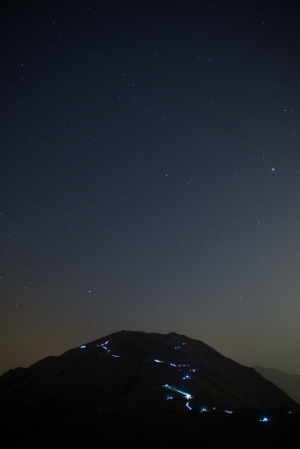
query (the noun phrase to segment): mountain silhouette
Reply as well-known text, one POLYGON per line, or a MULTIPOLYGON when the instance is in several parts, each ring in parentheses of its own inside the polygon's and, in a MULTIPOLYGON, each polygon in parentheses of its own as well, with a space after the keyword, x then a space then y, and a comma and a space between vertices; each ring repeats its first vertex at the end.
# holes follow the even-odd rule
POLYGON ((129 426, 144 435, 144 426, 158 428, 157 422, 164 421, 164 428, 173 427, 178 413, 182 416, 180 424, 194 416, 193 411, 212 410, 220 411, 224 421, 224 411, 255 410, 278 408, 296 408, 298 404, 271 382, 262 377, 255 369, 243 366, 222 355, 204 343, 176 333, 165 334, 121 331, 69 350, 60 356, 51 356, 39 361, 28 368, 17 368, 4 373, 0 378, 0 418, 8 442, 17 425, 20 434, 19 447, 67 447, 64 438, 73 440, 72 447, 93 447, 94 440, 104 439, 108 448, 108 441, 119 441, 121 434, 127 435, 129 426), (82 442, 83 435, 90 435, 91 442, 82 442), (113 430, 116 423, 120 433, 118 437, 113 430))
POLYGON ((253 368, 266 379, 272 382, 281 389, 293 399, 299 403, 300 403, 300 375, 296 374, 289 374, 280 370, 275 369, 271 368, 267 368, 258 366, 254 366, 253 368))

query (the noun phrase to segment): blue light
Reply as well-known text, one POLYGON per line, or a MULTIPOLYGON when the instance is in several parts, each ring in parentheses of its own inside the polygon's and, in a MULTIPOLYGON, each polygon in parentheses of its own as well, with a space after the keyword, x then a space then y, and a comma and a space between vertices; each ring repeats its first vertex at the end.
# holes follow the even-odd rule
POLYGON ((190 395, 190 394, 178 389, 174 387, 172 387, 167 384, 165 385, 164 385, 161 387, 169 389, 178 393, 179 393, 184 396, 187 400, 192 399, 192 395, 190 395))
POLYGON ((268 422, 268 418, 265 417, 261 419, 260 422, 268 422))
POLYGON ((112 357, 119 358, 121 357, 117 355, 112 355, 112 357))
POLYGON ((79 347, 81 348, 86 348, 86 345, 82 345, 82 346, 79 347))
POLYGON ((157 359, 154 359, 154 362, 159 363, 163 363, 165 362, 157 359))
POLYGON ((190 407, 189 402, 190 401, 187 401, 186 406, 189 410, 192 410, 192 407, 190 407))

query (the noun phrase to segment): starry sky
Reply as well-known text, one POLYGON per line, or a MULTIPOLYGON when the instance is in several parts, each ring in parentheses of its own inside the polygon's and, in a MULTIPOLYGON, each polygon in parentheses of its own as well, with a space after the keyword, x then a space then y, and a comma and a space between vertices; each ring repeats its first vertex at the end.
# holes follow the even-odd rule
POLYGON ((298 1, 138 0, 67 0, 13 1, 6 3, 1 22, 1 92, 0 311, 0 373, 17 366, 27 366, 48 355, 58 355, 72 347, 123 329, 165 333, 174 331, 203 341, 225 355, 247 366, 260 365, 300 374, 300 233, 300 64, 299 60, 300 14, 298 1))

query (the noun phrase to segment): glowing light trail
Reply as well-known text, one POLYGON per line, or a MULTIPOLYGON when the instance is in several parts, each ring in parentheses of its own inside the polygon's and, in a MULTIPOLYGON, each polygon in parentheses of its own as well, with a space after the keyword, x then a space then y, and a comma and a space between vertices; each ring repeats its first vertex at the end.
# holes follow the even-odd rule
POLYGON ((188 393, 178 389, 176 387, 172 387, 167 384, 166 384, 161 387, 166 388, 176 392, 182 395, 188 400, 192 399, 192 395, 191 395, 188 393))

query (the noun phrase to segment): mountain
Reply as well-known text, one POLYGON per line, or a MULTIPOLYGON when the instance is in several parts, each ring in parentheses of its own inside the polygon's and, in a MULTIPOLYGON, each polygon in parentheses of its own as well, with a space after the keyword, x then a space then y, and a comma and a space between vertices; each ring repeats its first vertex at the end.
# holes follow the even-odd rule
MULTIPOLYGON (((199 433, 199 410, 216 410, 213 420, 220 420, 220 428, 229 422, 224 411, 237 411, 241 409, 251 409, 259 413, 261 409, 282 407, 290 409, 298 405, 289 396, 253 369, 241 365, 225 357, 204 343, 175 333, 166 334, 122 331, 70 350, 58 357, 49 356, 27 368, 17 368, 4 373, 0 378, 0 422, 2 426, 1 433, 9 443, 13 435, 20 447, 24 448, 77 447, 98 447, 99 441, 109 448, 109 443, 120 444, 126 438, 139 444, 148 434, 152 444, 158 445, 158 434, 168 440, 185 441, 183 437, 186 427, 193 429, 191 435, 199 433), (183 429, 178 435, 179 428, 183 429)), ((204 432, 208 432, 207 439, 217 436, 207 431, 213 423, 207 423, 204 432)), ((241 430, 243 426, 236 418, 230 424, 241 430)), ((258 420, 255 416, 255 422, 254 426, 258 425, 258 420)))
POLYGON ((299 403, 300 403, 300 375, 296 374, 289 374, 284 372, 280 370, 270 368, 266 368, 258 366, 254 366, 253 368, 266 379, 272 382, 281 389, 293 399, 299 403))

